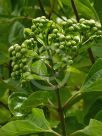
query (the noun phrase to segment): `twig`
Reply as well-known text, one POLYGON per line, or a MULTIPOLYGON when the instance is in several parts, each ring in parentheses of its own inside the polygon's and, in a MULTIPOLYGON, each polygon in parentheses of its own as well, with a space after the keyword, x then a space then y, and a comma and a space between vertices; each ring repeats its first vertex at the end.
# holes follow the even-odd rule
POLYGON ((48 19, 50 19, 52 15, 54 7, 55 7, 55 4, 56 0, 52 2, 54 3, 51 5, 51 9, 48 16, 48 19))
POLYGON ((58 111, 60 119, 62 130, 62 136, 66 136, 65 122, 64 117, 63 109, 61 103, 60 92, 59 87, 56 91, 57 98, 58 102, 58 111))
POLYGON ((77 22, 79 22, 80 19, 78 14, 77 9, 75 5, 74 0, 71 0, 71 2, 74 13, 76 17, 77 22))
POLYGON ((88 52, 89 56, 90 59, 92 64, 96 63, 95 62, 95 59, 93 55, 93 53, 91 49, 92 48, 88 48, 88 52))
POLYGON ((40 8, 44 16, 47 16, 45 12, 45 10, 41 1, 42 0, 38 0, 40 8))

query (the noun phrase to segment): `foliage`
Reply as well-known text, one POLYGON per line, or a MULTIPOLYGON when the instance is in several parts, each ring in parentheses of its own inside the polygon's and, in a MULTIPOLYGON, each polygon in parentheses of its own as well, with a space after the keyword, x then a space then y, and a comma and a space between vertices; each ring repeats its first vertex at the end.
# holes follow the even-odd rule
POLYGON ((101 136, 102 124, 102 74, 102 34, 101 27, 102 19, 101 12, 102 14, 101 0, 60 0, 22 0, 0 0, 0 136, 18 136, 22 135, 27 136, 55 136, 101 136))

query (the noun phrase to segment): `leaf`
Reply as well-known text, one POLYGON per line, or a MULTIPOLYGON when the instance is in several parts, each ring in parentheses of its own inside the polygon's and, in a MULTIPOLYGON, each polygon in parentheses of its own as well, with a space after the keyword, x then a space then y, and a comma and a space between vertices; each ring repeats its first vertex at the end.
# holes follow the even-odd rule
POLYGON ((101 23, 102 23, 102 9, 101 4, 102 6, 102 0, 93 0, 94 6, 95 9, 100 19, 101 23))
POLYGON ((11 79, 8 79, 3 81, 8 88, 13 91, 25 91, 20 85, 20 83, 11 79))
POLYGON ((41 60, 37 60, 39 61, 34 62, 31 67, 32 72, 33 72, 39 75, 44 78, 46 75, 47 77, 48 72, 47 74, 47 68, 43 61, 41 60))
MULTIPOLYGON (((72 116, 66 118, 65 120, 66 132, 69 134, 83 128, 83 124, 79 123, 76 117, 72 115, 72 116), (69 127, 66 126, 70 125, 69 126, 69 127)), ((80 114, 79 115, 80 117, 80 114)))
POLYGON ((88 124, 87 123, 89 122, 90 118, 95 118, 96 114, 101 110, 102 104, 102 94, 99 92, 95 92, 91 93, 93 92, 87 92, 89 93, 85 93, 83 94, 84 104, 83 113, 84 123, 88 124))
POLYGON ((102 136, 102 122, 92 119, 91 118, 89 125, 84 128, 84 129, 77 131, 70 135, 73 136, 102 136))
POLYGON ((0 0, 0 14, 10 14, 12 6, 11 8, 11 1, 9 0, 0 0))
POLYGON ((3 96, 7 90, 7 85, 2 81, 0 81, 0 98, 3 97, 3 96))
POLYGON ((95 119, 96 119, 102 122, 102 109, 95 115, 95 119))
POLYGON ((23 28, 24 28, 22 24, 20 22, 16 21, 13 25, 10 32, 9 37, 9 43, 12 44, 16 43, 21 40, 23 39, 23 28))
POLYGON ((0 124, 3 123, 7 122, 10 118, 11 116, 10 111, 5 108, 0 106, 0 124))
POLYGON ((70 85, 74 87, 75 86, 76 87, 82 85, 83 82, 85 78, 86 74, 82 71, 74 67, 70 67, 68 70, 70 73, 71 71, 70 77, 68 81, 69 87, 70 85), (79 77, 81 78, 78 78, 79 77))
POLYGON ((9 61, 9 55, 6 53, 2 51, 0 51, 0 64, 8 63, 9 61))
POLYGON ((27 95, 25 93, 21 92, 15 92, 17 93, 13 93, 12 96, 11 94, 8 100, 8 105, 10 110, 14 116, 20 117, 24 115, 24 113, 22 113, 22 110, 20 110, 23 103, 27 98, 27 95))
POLYGON ((102 58, 98 59, 92 67, 88 74, 88 75, 85 80, 84 84, 82 85, 81 90, 83 92, 98 91, 102 91, 102 59, 100 59, 102 58))
POLYGON ((33 93, 27 98, 28 99, 24 101, 21 107, 21 108, 24 112, 28 112, 32 110, 31 109, 40 105, 44 105, 48 104, 48 100, 50 99, 51 100, 53 96, 53 93, 49 91, 37 91, 33 93))
POLYGON ((98 15, 97 14, 95 10, 91 4, 89 0, 84 0, 86 1, 80 0, 74 0, 75 2, 76 8, 77 6, 78 13, 79 13, 85 17, 86 19, 86 17, 91 18, 92 18, 99 21, 98 15))
POLYGON ((44 114, 42 110, 37 108, 35 108, 32 110, 32 114, 28 116, 28 118, 24 120, 20 120, 12 121, 8 123, 2 127, 0 129, 0 134, 3 136, 16 136, 30 134, 35 133, 48 132, 52 132, 52 131, 48 122, 45 118, 44 114))

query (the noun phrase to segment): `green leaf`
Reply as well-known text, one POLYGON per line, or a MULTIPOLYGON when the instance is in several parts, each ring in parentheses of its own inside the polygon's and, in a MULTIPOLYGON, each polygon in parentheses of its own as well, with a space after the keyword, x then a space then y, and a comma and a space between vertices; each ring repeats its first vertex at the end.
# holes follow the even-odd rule
MULTIPOLYGON (((79 123, 76 117, 72 115, 71 116, 66 118, 65 120, 66 132, 69 134, 83 128, 83 124, 79 123), (69 123, 69 127, 67 127, 68 125, 69 123)), ((80 113, 77 114, 80 116, 80 113)))
POLYGON ((0 98, 3 97, 3 96, 7 90, 7 86, 1 79, 0 84, 0 98))
POLYGON ((2 127, 0 129, 0 134, 3 136, 16 136, 30 134, 35 133, 48 132, 52 132, 52 131, 48 122, 45 118, 43 111, 40 109, 35 108, 32 110, 32 114, 28 116, 28 118, 24 120, 20 120, 12 121, 8 123, 2 127))
POLYGON ((7 122, 10 118, 11 116, 10 111, 5 108, 0 106, 0 124, 3 123, 7 122))
POLYGON ((9 108, 13 115, 19 117, 23 116, 23 114, 20 109, 23 103, 27 98, 27 95, 25 93, 21 92, 18 92, 14 93, 10 96, 8 100, 8 104, 9 108))
POLYGON ((13 25, 10 32, 9 37, 9 43, 12 44, 13 44, 17 42, 22 40, 23 38, 23 28, 24 28, 22 24, 20 22, 16 21, 13 25))
POLYGON ((102 94, 99 92, 87 92, 89 93, 85 93, 83 94, 84 104, 83 113, 84 123, 88 124, 87 123, 89 122, 90 118, 95 118, 96 114, 101 110, 102 104, 102 94))
POLYGON ((0 0, 0 14, 10 14, 12 6, 11 8, 11 1, 9 0, 0 0))
POLYGON ((31 109, 40 105, 44 105, 48 104, 48 100, 50 99, 51 100, 53 96, 53 93, 49 91, 37 91, 33 93, 27 98, 28 99, 24 101, 21 107, 21 110, 25 111, 23 112, 27 112, 31 111, 31 109))
POLYGON ((20 83, 11 79, 8 79, 3 81, 7 87, 11 90, 16 92, 17 91, 23 91, 21 92, 25 91, 20 85, 20 83))
POLYGON ((94 6, 95 9, 98 14, 99 17, 102 24, 102 9, 101 4, 102 6, 102 0, 93 0, 94 6))
POLYGON ((39 60, 35 62, 34 62, 31 67, 32 72, 37 74, 44 78, 46 75, 47 77, 48 72, 47 74, 47 68, 43 61, 44 60, 39 60))
POLYGON ((95 115, 95 119, 96 119, 102 122, 102 109, 95 115))
POLYGON ((88 74, 88 76, 87 76, 85 81, 82 87, 81 88, 82 93, 83 92, 98 91, 102 91, 102 59, 100 59, 102 58, 98 59, 92 67, 88 74))
POLYGON ((91 118, 89 125, 83 129, 75 132, 72 134, 70 135, 73 136, 102 136, 102 122, 92 119, 91 118))
POLYGON ((9 61, 9 55, 6 53, 2 51, 0 51, 0 64, 8 63, 9 61))
POLYGON ((86 1, 80 0, 74 0, 75 2, 76 8, 77 6, 78 13, 79 13, 86 18, 86 17, 96 19, 94 20, 99 20, 98 16, 95 10, 91 4, 89 0, 84 0, 86 1))
POLYGON ((74 67, 71 67, 67 70, 70 72, 71 72, 68 82, 68 84, 74 87, 76 87, 82 85, 83 82, 85 78, 86 74, 82 71, 74 67), (81 78, 78 78, 79 77, 81 78))

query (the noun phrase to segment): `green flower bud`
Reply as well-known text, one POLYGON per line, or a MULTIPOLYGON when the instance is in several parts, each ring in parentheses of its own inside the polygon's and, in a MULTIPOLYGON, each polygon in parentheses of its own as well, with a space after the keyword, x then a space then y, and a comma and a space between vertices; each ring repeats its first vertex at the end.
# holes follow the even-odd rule
POLYGON ((68 64, 71 65, 73 64, 73 60, 68 60, 68 64))
POLYGON ((76 43, 77 42, 73 40, 72 42, 71 40, 71 45, 75 45, 76 43))
POLYGON ((71 36, 66 36, 66 40, 71 40, 71 36))
POLYGON ((32 31, 35 31, 36 29, 36 25, 34 24, 35 25, 31 26, 32 31))
POLYGON ((97 27, 93 27, 92 30, 94 32, 96 32, 98 30, 97 27))
POLYGON ((21 58, 22 54, 21 56, 21 53, 17 52, 16 55, 17 58, 21 58))
POLYGON ((14 46, 12 46, 8 49, 9 53, 10 53, 14 50, 14 46))
POLYGON ((16 65, 14 65, 13 69, 14 71, 20 68, 19 67, 16 63, 16 65))
POLYGON ((21 47, 19 45, 15 47, 15 51, 17 52, 20 51, 21 47))
POLYGON ((77 50, 77 46, 72 46, 72 50, 75 51, 77 50))
POLYGON ((15 76, 15 72, 12 72, 11 75, 12 78, 16 77, 15 76))
POLYGON ((25 59, 22 59, 22 63, 25 64, 27 62, 27 58, 23 58, 25 59))
POLYGON ((74 31, 74 27, 72 26, 71 25, 68 29, 70 30, 68 31, 74 31))
POLYGON ((14 60, 11 64, 12 68, 15 64, 15 63, 14 60))
POLYGON ((12 51, 12 55, 15 56, 16 55, 16 51, 12 51))
POLYGON ((23 68, 24 66, 24 64, 22 62, 19 66, 21 67, 19 68, 23 68))
POLYGON ((102 35, 102 31, 100 30, 98 30, 97 33, 98 35, 102 35))
POLYGON ((71 42, 67 42, 66 45, 69 46, 71 45, 71 42))
POLYGON ((58 29, 53 29, 53 33, 56 34, 58 33, 58 29))
POLYGON ((26 42, 22 43, 21 47, 24 48, 26 48, 27 47, 25 43, 26 42))
POLYGON ((64 47, 64 45, 60 45, 60 47, 58 48, 63 49, 64 47))
POLYGON ((72 25, 73 23, 74 22, 70 19, 68 19, 67 22, 68 25, 72 25))
POLYGON ((26 48, 22 48, 21 51, 22 54, 24 54, 28 51, 27 50, 26 48))
POLYGON ((56 53, 60 54, 58 53, 60 53, 60 49, 56 49, 56 53))
POLYGON ((83 18, 82 18, 78 21, 81 23, 82 23, 86 20, 83 18))

